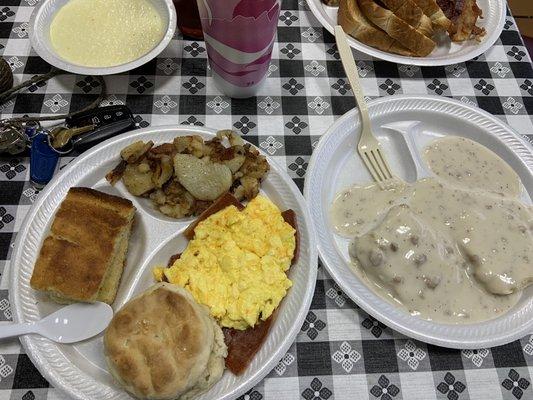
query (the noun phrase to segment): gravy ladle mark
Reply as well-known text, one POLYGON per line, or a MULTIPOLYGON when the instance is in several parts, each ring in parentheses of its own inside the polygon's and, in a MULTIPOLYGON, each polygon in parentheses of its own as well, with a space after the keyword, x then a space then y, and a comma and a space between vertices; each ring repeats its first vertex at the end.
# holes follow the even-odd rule
POLYGON ((28 334, 38 334, 60 343, 72 343, 84 340, 92 337, 103 331, 109 324, 113 316, 113 310, 108 304, 100 302, 95 303, 77 303, 66 306, 55 312, 36 322, 4 325, 0 325, 0 339, 28 334))

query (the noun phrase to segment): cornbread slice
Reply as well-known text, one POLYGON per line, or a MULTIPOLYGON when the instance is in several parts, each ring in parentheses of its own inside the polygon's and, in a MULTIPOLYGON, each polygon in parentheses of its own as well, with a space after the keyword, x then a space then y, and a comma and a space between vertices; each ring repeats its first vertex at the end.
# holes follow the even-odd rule
POLYGON ((33 289, 47 292, 55 302, 66 303, 78 301, 85 302, 103 301, 109 304, 114 301, 124 266, 135 210, 131 201, 88 188, 76 187, 70 189, 55 216, 49 236, 45 239, 35 266, 30 283, 33 289))

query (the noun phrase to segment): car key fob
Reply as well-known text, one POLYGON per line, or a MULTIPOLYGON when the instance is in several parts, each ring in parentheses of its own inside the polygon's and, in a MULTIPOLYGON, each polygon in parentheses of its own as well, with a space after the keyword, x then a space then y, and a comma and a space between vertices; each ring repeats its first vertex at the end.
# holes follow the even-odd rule
POLYGON ((131 111, 126 105, 116 105, 112 106, 101 107, 76 114, 67 118, 65 122, 69 128, 93 125, 95 127, 89 132, 81 135, 72 139, 72 147, 78 150, 84 150, 93 145, 110 137, 134 128, 135 124, 131 111))
POLYGON ((130 109, 124 105, 113 105, 111 106, 99 107, 71 115, 65 119, 65 124, 69 127, 78 127, 92 125, 98 127, 103 125, 120 121, 130 121, 133 126, 133 116, 130 109))

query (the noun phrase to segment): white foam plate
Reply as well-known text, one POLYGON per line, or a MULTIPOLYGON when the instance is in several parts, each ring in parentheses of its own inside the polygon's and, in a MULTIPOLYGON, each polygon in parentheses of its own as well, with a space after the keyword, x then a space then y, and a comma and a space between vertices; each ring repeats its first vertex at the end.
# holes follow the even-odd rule
MULTIPOLYGON (((477 25, 486 29, 487 33, 480 43, 474 40, 466 41, 462 43, 452 43, 446 33, 436 37, 437 45, 433 52, 425 57, 410 57, 393 54, 368 46, 348 35, 348 42, 352 48, 374 57, 387 61, 400 64, 423 66, 438 66, 449 65, 464 62, 480 55, 487 51, 496 41, 502 32, 505 21, 506 9, 506 0, 476 0, 483 13, 483 19, 478 19, 477 25)), ((337 15, 338 7, 331 7, 323 4, 321 0, 307 0, 310 10, 318 20, 330 33, 334 34, 334 27, 337 23, 337 15)))
MULTIPOLYGON (((178 135, 197 134, 207 138, 213 137, 215 131, 207 128, 189 127, 151 127, 120 135, 98 145, 77 158, 47 185, 28 214, 18 234, 11 264, 11 279, 10 298, 15 322, 31 322, 41 318, 61 307, 32 289, 28 283, 43 240, 47 235, 55 213, 71 186, 89 187, 130 199, 137 208, 136 223, 133 230, 125 269, 113 307, 116 311, 133 296, 153 285, 152 267, 166 264, 170 256, 183 250, 187 242, 182 233, 194 218, 175 220, 165 216, 152 208, 149 200, 132 196, 120 181, 112 188, 103 176, 118 163, 120 150, 132 142, 139 140, 152 140, 156 143, 168 142, 178 135)), ((318 256, 315 235, 305 202, 296 185, 283 169, 267 156, 271 169, 262 185, 262 190, 281 210, 292 209, 296 212, 300 236, 300 254, 298 262, 289 270, 289 277, 293 283, 282 303, 266 340, 245 372, 238 377, 227 371, 219 382, 199 399, 234 399, 250 388, 274 368, 293 342, 301 326, 309 308, 315 286, 318 256)), ((107 371, 103 351, 102 335, 90 340, 73 345, 60 345, 38 336, 29 335, 20 338, 22 343, 32 361, 43 375, 55 387, 63 390, 70 398, 89 400, 132 399, 129 395, 113 382, 111 375, 107 371)))
MULTIPOLYGON (((348 249, 349 240, 335 234, 329 220, 329 209, 336 194, 344 188, 356 184, 363 184, 372 180, 357 152, 356 146, 360 133, 359 112, 355 109, 342 116, 322 137, 309 163, 304 191, 307 202, 312 205, 311 214, 317 233, 320 258, 333 278, 347 295, 367 312, 390 327, 406 335, 425 342, 452 348, 475 348, 490 347, 516 340, 533 331, 533 287, 524 290, 519 302, 506 313, 494 319, 480 323, 459 325, 435 323, 416 317, 384 300, 365 284, 354 272, 350 264, 348 249)), ((449 135, 462 136, 476 141, 492 150, 508 163, 518 174, 523 184, 522 200, 530 205, 533 197, 533 148, 512 129, 493 116, 475 107, 447 98, 427 96, 392 96, 368 102, 372 128, 382 145, 393 171, 400 177, 411 182, 415 177, 414 164, 402 135, 382 128, 383 125, 401 121, 421 121, 414 138, 419 152, 434 138, 449 135)))

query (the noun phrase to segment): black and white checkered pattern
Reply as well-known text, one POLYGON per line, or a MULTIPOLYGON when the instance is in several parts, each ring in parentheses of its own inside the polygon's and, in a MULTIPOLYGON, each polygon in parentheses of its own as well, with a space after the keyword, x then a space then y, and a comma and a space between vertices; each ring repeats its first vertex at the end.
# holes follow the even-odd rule
MULTIPOLYGON (((337 118, 355 106, 332 36, 323 29, 308 10, 304 0, 284 0, 268 80, 256 98, 241 100, 227 98, 217 91, 210 76, 203 42, 182 40, 178 35, 157 59, 129 73, 105 78, 110 94, 103 104, 126 104, 132 109, 138 126, 169 124, 205 125, 215 127, 232 127, 284 165, 301 189, 310 155, 320 136, 337 118)), ((372 318, 347 299, 321 266, 313 303, 296 341, 267 378, 245 395, 242 399, 367 399, 371 400, 488 399, 533 399, 533 336, 497 348, 459 351, 434 347, 403 337, 372 318)), ((364 91, 371 98, 399 94, 433 94, 451 97, 476 105, 497 116, 533 141, 533 72, 531 63, 512 19, 509 15, 500 40, 484 54, 472 61, 445 67, 400 66, 355 53, 364 91)), ((26 213, 38 194, 30 185, 28 158, 0 158, 0 321, 12 320, 8 297, 9 261, 15 236, 26 213)), ((91 78, 64 74, 45 84, 35 85, 1 108, 0 117, 29 114, 55 114, 78 109, 96 98, 99 91, 98 82, 91 78)), ((38 0, 0 0, 0 53, 10 64, 17 82, 48 71, 50 67, 33 52, 29 43, 27 21, 38 0)), ((0 343, 0 399, 59 399, 63 396, 43 379, 15 340, 0 343)), ((72 158, 63 157, 60 165, 66 165, 72 158)))

